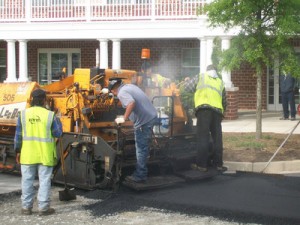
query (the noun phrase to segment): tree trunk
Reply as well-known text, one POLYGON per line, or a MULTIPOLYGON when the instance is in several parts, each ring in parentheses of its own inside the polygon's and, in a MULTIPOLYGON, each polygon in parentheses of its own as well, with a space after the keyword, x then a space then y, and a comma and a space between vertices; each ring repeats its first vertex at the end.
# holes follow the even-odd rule
POLYGON ((262 72, 261 68, 257 68, 257 94, 256 111, 256 139, 261 139, 262 137, 262 72))

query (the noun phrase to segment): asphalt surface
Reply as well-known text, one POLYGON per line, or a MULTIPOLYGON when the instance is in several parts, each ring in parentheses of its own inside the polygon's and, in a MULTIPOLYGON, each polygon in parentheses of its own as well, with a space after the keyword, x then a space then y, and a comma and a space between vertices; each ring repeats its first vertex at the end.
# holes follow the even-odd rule
MULTIPOLYGON (((267 175, 243 172, 232 175, 219 175, 213 178, 196 182, 182 184, 175 187, 149 191, 136 192, 123 187, 119 192, 110 196, 106 196, 104 201, 86 206, 86 209, 91 210, 95 216, 100 216, 117 213, 130 210, 133 211, 137 210, 141 207, 149 207, 156 208, 178 212, 184 214, 210 216, 221 220, 241 223, 246 224, 250 223, 279 225, 300 224, 300 177, 289 177, 281 175, 267 175)), ((85 197, 92 198, 103 198, 103 192, 96 190, 86 194, 85 197)))

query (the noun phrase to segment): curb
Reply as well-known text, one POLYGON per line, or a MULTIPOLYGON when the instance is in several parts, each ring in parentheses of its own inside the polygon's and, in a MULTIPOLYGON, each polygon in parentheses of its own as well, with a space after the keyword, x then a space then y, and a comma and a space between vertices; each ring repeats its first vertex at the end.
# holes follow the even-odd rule
MULTIPOLYGON (((276 174, 297 173, 300 171, 300 160, 293 160, 291 161, 279 161, 271 162, 265 170, 264 173, 276 174)), ((268 162, 236 162, 224 161, 224 166, 228 167, 228 170, 233 171, 237 171, 256 172, 260 172, 264 169, 268 162)))

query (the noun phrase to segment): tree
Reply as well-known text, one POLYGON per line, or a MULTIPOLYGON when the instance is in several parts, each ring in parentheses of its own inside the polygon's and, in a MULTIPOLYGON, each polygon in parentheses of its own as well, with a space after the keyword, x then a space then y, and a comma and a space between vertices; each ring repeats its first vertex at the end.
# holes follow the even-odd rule
POLYGON ((254 68, 256 72, 255 76, 257 81, 256 92, 257 97, 256 124, 256 138, 260 139, 262 135, 262 74, 267 65, 272 67, 275 59, 279 60, 281 68, 289 72, 296 77, 300 77, 300 66, 291 43, 292 38, 299 38, 300 30, 300 0, 216 0, 211 3, 206 5, 204 9, 207 14, 209 23, 211 27, 222 27, 227 31, 234 28, 239 30, 237 36, 232 38, 230 48, 222 52, 221 68, 228 70, 238 69, 242 63, 248 63, 254 68))

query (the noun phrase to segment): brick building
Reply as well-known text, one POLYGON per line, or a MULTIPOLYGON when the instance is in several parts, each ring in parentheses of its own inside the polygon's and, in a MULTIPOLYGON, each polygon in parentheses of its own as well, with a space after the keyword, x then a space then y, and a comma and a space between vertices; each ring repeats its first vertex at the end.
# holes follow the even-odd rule
MULTIPOLYGON (((71 75, 76 67, 87 68, 97 66, 101 68, 140 70, 142 62, 141 55, 141 50, 148 47, 151 51, 151 62, 155 71, 178 82, 187 76, 191 76, 204 71, 207 65, 210 64, 214 37, 220 37, 222 44, 222 49, 227 49, 230 45, 230 38, 236 34, 234 30, 226 33, 221 29, 212 29, 207 26, 207 17, 203 15, 197 15, 196 11, 210 0, 187 1, 167 0, 162 1, 130 0, 113 1, 107 0, 63 0, 41 1, 6 0, 0 2, 0 82, 16 82, 37 81, 42 84, 50 83, 57 79, 56 75, 63 67, 67 67, 67 73, 71 75)), ((230 106, 227 113, 227 118, 234 120, 237 116, 236 112, 243 109, 256 110, 256 84, 255 71, 247 65, 242 65, 240 69, 235 71, 222 71, 222 76, 225 83, 230 106)), ((263 75, 263 110, 281 110, 278 81, 279 71, 274 61, 274 68, 265 68, 263 75)), ((293 40, 293 45, 300 56, 300 40, 293 40)))

